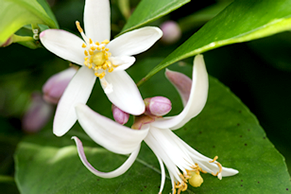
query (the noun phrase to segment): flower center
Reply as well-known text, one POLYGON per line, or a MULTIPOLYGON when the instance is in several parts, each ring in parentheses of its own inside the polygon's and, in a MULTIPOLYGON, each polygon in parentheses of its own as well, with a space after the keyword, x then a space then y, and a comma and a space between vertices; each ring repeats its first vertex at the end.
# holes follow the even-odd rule
POLYGON ((106 62, 106 58, 104 54, 105 53, 99 52, 94 53, 91 57, 93 62, 96 66, 102 67, 102 65, 106 62))
MULTIPOLYGON (((179 194, 183 191, 186 191, 188 187, 187 184, 188 183, 194 187, 200 187, 203 182, 203 178, 201 177, 200 172, 205 173, 207 173, 207 171, 202 170, 202 168, 196 163, 195 162, 195 166, 190 167, 193 169, 189 170, 186 169, 187 173, 181 174, 179 175, 182 180, 181 182, 176 182, 175 185, 174 190, 174 194, 179 194), (176 191, 177 188, 177 193, 176 191)), ((221 178, 222 167, 220 163, 216 161, 219 158, 216 155, 212 161, 209 161, 209 163, 214 163, 214 161, 219 168, 219 170, 216 174, 212 173, 213 176, 217 176, 220 180, 221 178)))
POLYGON ((79 22, 77 21, 76 20, 76 25, 85 42, 82 46, 82 48, 86 49, 84 51, 85 58, 84 56, 84 65, 88 67, 89 69, 93 69, 94 71, 95 76, 99 77, 101 79, 104 77, 107 72, 112 72, 118 65, 113 65, 109 59, 111 55, 108 48, 106 48, 106 46, 109 42, 109 40, 105 40, 102 42, 96 42, 94 43, 91 38, 87 38, 82 29, 79 22))

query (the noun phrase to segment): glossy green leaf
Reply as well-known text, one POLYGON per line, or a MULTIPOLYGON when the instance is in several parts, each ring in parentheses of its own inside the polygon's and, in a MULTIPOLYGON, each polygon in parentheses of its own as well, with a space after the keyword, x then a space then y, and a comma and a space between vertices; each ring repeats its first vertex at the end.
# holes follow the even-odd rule
POLYGON ((183 5, 191 1, 189 0, 142 0, 138 5, 137 7, 126 23, 121 33, 125 33, 126 32, 142 26, 159 18, 177 9, 183 5))
POLYGON ((18 30, 25 25, 30 24, 44 24, 53 28, 57 28, 58 25, 55 19, 46 2, 42 0, 36 1, 38 0, 0 0, 1 5, 0 8, 0 16, 1 20, 0 27, 0 44, 4 43, 8 38, 18 30))
MULTIPOLYGON (((255 193, 289 193, 291 189, 290 178, 283 158, 270 142, 254 115, 229 90, 215 79, 210 76, 210 84, 209 97, 205 108, 200 115, 193 119, 181 129, 175 131, 184 141, 203 154, 212 158, 218 154, 221 165, 238 169, 240 173, 232 177, 225 177, 221 181, 209 174, 202 175, 204 179, 202 186, 198 188, 188 187, 188 193, 197 193, 219 194, 232 193, 238 194, 255 193)), ((125 174, 113 179, 102 179, 91 174, 82 164, 77 155, 76 147, 70 137, 74 135, 78 136, 83 142, 88 159, 99 171, 110 171, 116 168, 126 160, 126 156, 118 155, 110 152, 92 142, 79 128, 78 123, 68 134, 61 138, 55 137, 49 129, 41 134, 25 138, 19 145, 15 156, 16 166, 16 181, 21 194, 71 193, 75 194, 94 193, 116 193, 125 194, 148 193, 157 193, 160 185, 160 172, 158 163, 156 158, 149 148, 143 143, 138 158, 131 168, 125 174)), ((140 88, 144 98, 159 95, 166 96, 171 99, 173 107, 170 115, 176 114, 182 110, 181 101, 177 93, 160 71, 155 77, 147 82, 140 88)), ((88 103, 93 109, 106 115, 110 114, 110 104, 97 83, 93 95, 88 103), (98 96, 98 104, 96 101, 98 96)), ((135 80, 140 78, 143 72, 147 71, 160 62, 160 59, 150 59, 134 66, 129 71, 135 80)), ((185 72, 189 77, 191 73, 191 66, 176 64, 170 69, 185 72)), ((163 193, 171 193, 170 179, 167 177, 163 193)))
POLYGON ((226 45, 248 41, 260 38, 291 29, 291 0, 258 0, 254 1, 250 0, 236 0, 214 18, 206 24, 198 31, 179 47, 167 57, 155 68, 146 76, 140 84, 159 71, 175 62, 200 53, 226 45))

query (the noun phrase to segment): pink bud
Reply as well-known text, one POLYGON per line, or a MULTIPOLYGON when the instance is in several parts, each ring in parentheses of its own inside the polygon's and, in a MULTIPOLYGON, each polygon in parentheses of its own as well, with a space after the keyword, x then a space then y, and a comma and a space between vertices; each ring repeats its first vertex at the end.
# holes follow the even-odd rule
POLYGON ((171 44, 176 42, 180 39, 182 32, 181 34, 181 30, 179 26, 175 21, 170 21, 170 20, 161 24, 160 27, 163 32, 163 37, 162 35, 161 41, 162 41, 167 44, 171 44))
POLYGON ((32 96, 31 103, 28 109, 25 113, 22 119, 22 127, 24 131, 32 133, 35 132, 39 131, 48 121, 52 116, 54 108, 54 106, 44 101, 41 94, 39 93, 33 93, 32 96))
POLYGON ((160 96, 155 96, 157 97, 147 98, 144 100, 146 107, 146 109, 145 114, 150 115, 159 116, 163 116, 170 112, 171 108, 172 108, 171 103, 171 102, 168 98, 160 96))
POLYGON ((43 97, 46 102, 54 104, 57 104, 59 100, 72 78, 75 74, 77 70, 74 68, 69 68, 56 74, 49 78, 42 88, 44 94, 43 97))
POLYGON ((112 104, 112 111, 114 120, 120 124, 124 125, 124 124, 128 122, 129 118, 129 114, 123 111, 116 106, 112 104))

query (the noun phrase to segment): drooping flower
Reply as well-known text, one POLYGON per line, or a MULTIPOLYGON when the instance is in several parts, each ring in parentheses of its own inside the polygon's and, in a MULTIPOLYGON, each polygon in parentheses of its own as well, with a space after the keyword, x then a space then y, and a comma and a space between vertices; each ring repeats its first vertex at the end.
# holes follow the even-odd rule
POLYGON ((71 33, 62 30, 52 29, 43 31, 40 35, 40 39, 43 45, 50 51, 62 58, 75 63, 81 66, 69 84, 59 102, 54 120, 53 131, 57 136, 61 136, 67 132, 77 120, 75 109, 75 104, 80 103, 86 103, 90 95, 96 79, 98 77, 100 81, 101 85, 110 101, 122 110, 130 114, 136 115, 143 114, 145 107, 142 98, 137 87, 132 79, 125 71, 128 68, 136 61, 132 55, 138 54, 150 48, 162 35, 162 31, 156 27, 145 27, 128 32, 110 41, 110 11, 109 0, 86 0, 84 12, 84 22, 85 34, 77 20, 76 25, 83 39, 71 33))
POLYGON ((200 112, 203 108, 206 102, 208 91, 208 77, 202 55, 197 55, 194 60, 193 79, 189 99, 183 110, 179 115, 171 117, 158 117, 146 115, 139 116, 131 128, 121 125, 93 111, 87 106, 83 104, 77 104, 76 109, 78 119, 85 132, 97 143, 111 151, 120 154, 131 154, 125 163, 117 169, 111 172, 105 173, 97 170, 87 161, 81 141, 77 137, 73 137, 76 143, 80 159, 87 168, 89 170, 96 175, 105 178, 110 178, 118 176, 122 174, 128 170, 136 158, 139 151, 141 142, 144 140, 155 154, 160 164, 162 177, 161 182, 160 193, 162 192, 166 176, 163 163, 165 164, 170 175, 173 189, 172 193, 179 193, 187 189, 188 183, 195 187, 199 187, 203 181, 200 172, 206 173, 207 172, 219 178, 235 175, 239 172, 234 169, 223 167, 217 160, 217 155, 213 160, 201 154, 192 148, 172 132, 172 130, 181 127, 200 112))

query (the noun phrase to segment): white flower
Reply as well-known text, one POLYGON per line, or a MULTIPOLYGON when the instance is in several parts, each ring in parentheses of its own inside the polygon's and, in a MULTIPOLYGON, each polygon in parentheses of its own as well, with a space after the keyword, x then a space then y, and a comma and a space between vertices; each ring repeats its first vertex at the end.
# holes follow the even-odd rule
POLYGON ((95 82, 96 78, 99 77, 101 85, 110 101, 122 110, 133 115, 138 115, 143 113, 145 108, 142 98, 136 85, 129 75, 124 71, 134 63, 135 59, 132 55, 138 54, 150 48, 162 35, 162 31, 156 27, 146 27, 128 32, 110 41, 110 11, 109 0, 86 0, 84 12, 84 20, 85 34, 78 21, 76 23, 77 27, 83 39, 71 33, 62 30, 52 29, 43 31, 40 35, 40 39, 43 45, 50 51, 62 58, 73 62, 82 66, 78 71, 69 84, 59 102, 54 120, 53 131, 57 136, 61 136, 67 132, 76 121, 75 104, 80 103, 86 103, 90 95, 95 82))
POLYGON ((222 177, 236 175, 238 171, 230 168, 226 168, 216 161, 218 157, 215 157, 213 160, 199 153, 189 146, 170 130, 175 129, 182 126, 199 113, 203 108, 206 102, 208 90, 208 77, 202 55, 198 55, 194 60, 193 79, 189 100, 183 111, 179 115, 169 118, 161 118, 157 121, 156 118, 145 115, 139 117, 133 126, 133 129, 123 126, 93 111, 85 105, 79 103, 76 107, 76 111, 80 124, 88 135, 97 143, 111 151, 120 154, 131 154, 125 163, 120 167, 114 171, 105 173, 97 170, 87 161, 83 149, 82 143, 77 137, 73 137, 77 145, 79 155, 84 165, 93 173, 98 176, 105 178, 110 178, 118 176, 122 174, 128 170, 136 158, 140 148, 140 143, 144 140, 156 155, 160 164, 162 177, 161 185, 159 193, 162 192, 166 176, 163 164, 165 164, 171 177, 173 193, 184 191, 187 189, 187 182, 196 188, 201 185, 203 181, 200 172, 204 173, 208 172, 221 179, 222 177))

